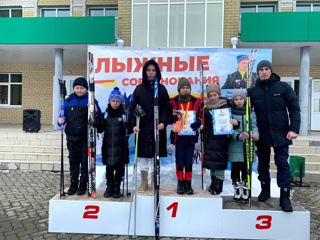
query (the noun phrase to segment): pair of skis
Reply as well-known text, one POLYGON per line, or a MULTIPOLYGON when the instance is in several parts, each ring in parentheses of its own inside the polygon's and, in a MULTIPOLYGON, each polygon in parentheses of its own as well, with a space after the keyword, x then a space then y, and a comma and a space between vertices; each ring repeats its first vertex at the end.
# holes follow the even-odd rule
POLYGON ((200 98, 202 102, 201 107, 201 116, 202 114, 201 121, 201 126, 200 130, 201 138, 201 170, 202 188, 204 190, 206 190, 206 185, 205 180, 206 182, 205 173, 205 168, 203 167, 204 149, 205 131, 205 124, 204 109, 204 105, 205 101, 204 96, 204 88, 203 69, 203 64, 200 64, 200 98))
POLYGON ((252 138, 252 122, 251 113, 252 111, 250 97, 250 90, 252 79, 253 70, 256 58, 257 50, 253 49, 251 51, 250 57, 249 68, 249 70, 247 65, 247 91, 246 112, 246 131, 249 135, 249 138, 245 140, 245 156, 247 164, 247 170, 248 192, 248 199, 249 207, 251 207, 251 200, 252 178, 252 165, 254 154, 254 141, 252 138))
POLYGON ((88 102, 88 126, 87 130, 88 142, 87 141, 88 149, 88 196, 91 197, 95 198, 96 188, 96 129, 94 125, 96 121, 95 114, 95 95, 94 72, 94 65, 93 54, 89 52, 89 81, 88 87, 89 85, 88 102))

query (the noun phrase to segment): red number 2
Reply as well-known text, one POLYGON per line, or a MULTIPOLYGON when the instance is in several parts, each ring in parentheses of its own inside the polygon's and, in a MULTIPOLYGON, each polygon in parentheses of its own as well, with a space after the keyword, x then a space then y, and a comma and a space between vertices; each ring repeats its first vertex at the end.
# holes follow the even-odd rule
POLYGON ((83 219, 98 219, 98 215, 96 214, 98 214, 100 209, 99 206, 92 205, 87 205, 85 208, 85 210, 93 209, 89 211, 85 211, 83 215, 83 219))
POLYGON ((176 202, 172 203, 169 207, 168 205, 167 210, 168 211, 173 208, 172 214, 172 218, 175 218, 177 213, 178 202, 176 202))
POLYGON ((256 220, 258 221, 262 220, 261 223, 262 224, 256 224, 256 228, 259 229, 268 229, 272 226, 271 225, 272 216, 268 215, 260 215, 262 216, 258 216, 256 220))

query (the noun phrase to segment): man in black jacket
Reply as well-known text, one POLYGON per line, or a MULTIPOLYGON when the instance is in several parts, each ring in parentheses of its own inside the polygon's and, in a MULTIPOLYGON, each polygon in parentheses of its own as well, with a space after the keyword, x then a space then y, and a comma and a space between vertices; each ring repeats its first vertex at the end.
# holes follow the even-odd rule
POLYGON ((287 160, 289 156, 289 145, 291 145, 293 139, 296 139, 300 128, 300 109, 298 100, 296 95, 292 88, 286 83, 280 81, 280 77, 274 73, 272 63, 266 60, 261 60, 257 66, 257 70, 259 77, 254 87, 250 91, 251 100, 257 117, 257 124, 260 135, 260 139, 257 143, 259 160, 258 165, 259 179, 261 183, 262 190, 258 198, 259 201, 266 201, 270 196, 270 176, 269 172, 270 164, 270 150, 272 146, 274 150, 274 160, 277 167, 277 185, 281 188, 280 197, 280 205, 285 212, 293 212, 290 200, 290 190, 292 187, 290 182, 291 178, 290 168, 287 160))

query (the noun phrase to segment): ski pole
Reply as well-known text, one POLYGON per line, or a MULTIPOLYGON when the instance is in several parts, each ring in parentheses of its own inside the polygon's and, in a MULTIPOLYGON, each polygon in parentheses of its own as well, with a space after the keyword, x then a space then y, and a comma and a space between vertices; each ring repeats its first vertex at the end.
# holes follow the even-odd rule
MULTIPOLYGON (((64 127, 64 123, 62 123, 61 126, 61 164, 60 183, 60 198, 65 196, 66 193, 64 191, 64 175, 63 156, 63 137, 64 127)), ((64 118, 64 108, 66 92, 65 81, 58 79, 59 80, 60 92, 60 114, 59 118, 64 118)))
MULTIPOLYGON (((127 240, 131 239, 129 237, 129 236, 131 217, 132 208, 133 200, 133 195, 135 196, 134 211, 134 231, 133 238, 135 238, 137 237, 136 232, 136 212, 137 192, 137 163, 138 145, 138 140, 139 132, 136 134, 135 153, 133 171, 133 179, 132 183, 131 192, 130 206, 129 215, 128 225, 127 240)), ((136 126, 139 131, 140 117, 145 116, 145 112, 141 109, 141 106, 137 105, 135 112, 136 120, 136 126)))

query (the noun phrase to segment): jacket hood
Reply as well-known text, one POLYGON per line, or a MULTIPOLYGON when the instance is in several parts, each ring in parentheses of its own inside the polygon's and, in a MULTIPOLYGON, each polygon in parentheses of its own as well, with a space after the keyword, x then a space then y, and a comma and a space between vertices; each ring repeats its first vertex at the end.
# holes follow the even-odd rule
POLYGON ((162 76, 161 75, 160 69, 158 64, 155 60, 151 59, 149 60, 144 64, 142 77, 144 78, 142 79, 147 79, 146 71, 148 66, 151 65, 155 66, 155 68, 157 73, 156 74, 157 79, 158 77, 158 81, 160 81, 162 76))
POLYGON ((256 83, 257 86, 263 86, 268 83, 272 84, 271 83, 273 82, 280 81, 281 77, 280 79, 280 76, 274 73, 273 72, 268 80, 265 80, 261 81, 259 77, 256 83))

